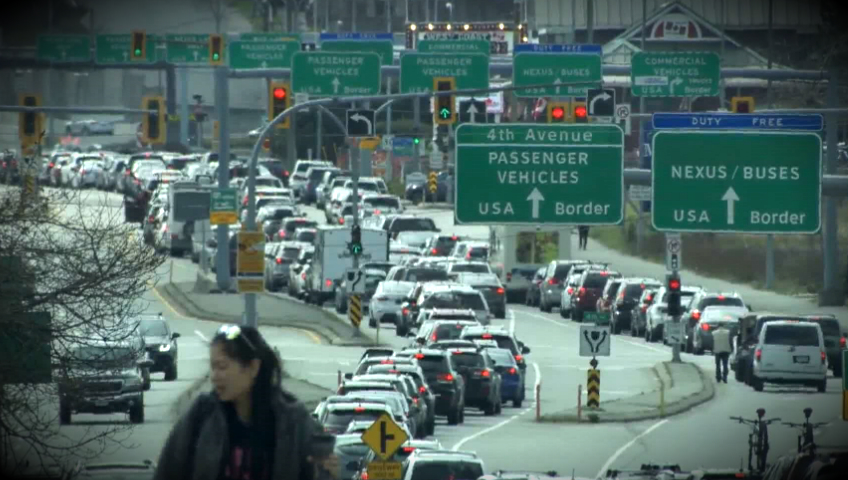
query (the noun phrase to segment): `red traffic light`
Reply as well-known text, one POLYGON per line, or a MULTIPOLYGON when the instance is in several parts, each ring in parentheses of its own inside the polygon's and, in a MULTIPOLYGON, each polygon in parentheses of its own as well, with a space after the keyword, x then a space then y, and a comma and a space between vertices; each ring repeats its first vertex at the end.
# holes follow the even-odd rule
POLYGON ((668 285, 670 290, 672 290, 676 291, 680 289, 681 285, 680 280, 676 279, 671 279, 673 280, 670 280, 668 285))
POLYGON ((286 93, 285 89, 281 88, 275 88, 273 91, 273 95, 275 99, 281 100, 285 99, 286 95, 286 93))
POLYGON ((576 106, 574 109, 574 114, 575 118, 583 118, 587 116, 587 109, 585 106, 579 105, 581 106, 576 106))
POLYGON ((554 119, 559 120, 563 118, 565 114, 564 108, 562 107, 553 107, 551 111, 551 117, 554 119))

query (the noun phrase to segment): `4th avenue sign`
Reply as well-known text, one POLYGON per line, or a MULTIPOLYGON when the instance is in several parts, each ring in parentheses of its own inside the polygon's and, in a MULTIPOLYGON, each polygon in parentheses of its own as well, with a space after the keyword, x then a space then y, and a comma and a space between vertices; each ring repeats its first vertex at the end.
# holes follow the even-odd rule
POLYGON ((819 231, 821 224, 820 208, 822 167, 821 156, 822 146, 820 137, 816 133, 794 132, 660 131, 653 136, 652 194, 653 198, 652 218, 654 227, 661 231, 756 233, 803 233, 812 234, 819 231))
POLYGON ((520 53, 514 56, 513 82, 516 87, 532 85, 547 84, 556 85, 549 87, 538 87, 526 89, 516 90, 515 94, 520 97, 559 96, 570 96, 585 97, 589 89, 600 85, 602 80, 601 56, 594 54, 570 53, 520 53))
POLYGON ((457 222, 466 224, 587 225, 609 225, 621 223, 623 217, 623 155, 624 135, 620 126, 604 124, 576 124, 554 125, 530 124, 507 124, 485 125, 463 124, 456 128, 456 191, 455 214, 457 222))
POLYGON ((293 55, 292 66, 292 89, 294 93, 303 93, 313 96, 360 95, 373 95, 380 93, 381 79, 381 66, 379 54, 368 52, 364 53, 346 52, 298 52, 293 55))

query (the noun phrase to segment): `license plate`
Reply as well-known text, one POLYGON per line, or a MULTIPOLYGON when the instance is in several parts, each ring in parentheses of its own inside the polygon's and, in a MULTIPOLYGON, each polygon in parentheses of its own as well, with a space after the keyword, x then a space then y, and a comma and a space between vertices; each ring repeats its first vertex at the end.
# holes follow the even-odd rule
POLYGON ((94 405, 100 407, 104 407, 108 405, 108 400, 95 400, 94 403, 94 405))
POLYGON ((796 363, 800 363, 805 364, 809 363, 809 356, 794 356, 794 362, 796 363))

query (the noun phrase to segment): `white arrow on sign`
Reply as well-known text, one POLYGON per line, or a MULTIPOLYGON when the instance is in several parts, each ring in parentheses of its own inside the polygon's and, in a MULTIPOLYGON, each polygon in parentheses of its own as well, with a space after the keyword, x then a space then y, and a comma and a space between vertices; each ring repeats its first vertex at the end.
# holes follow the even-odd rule
POLYGON ((357 113, 352 115, 351 114, 351 119, 358 122, 361 121, 366 123, 367 125, 367 132, 370 136, 373 132, 372 128, 372 124, 370 120, 366 117, 357 113))
POLYGON ((597 96, 591 100, 589 107, 589 113, 592 115, 596 114, 595 113, 595 105, 597 101, 601 100, 606 101, 612 98, 606 91, 605 91, 604 90, 602 94, 597 96))
POLYGON ((674 93, 675 92, 675 88, 677 85, 681 85, 683 83, 683 79, 679 77, 675 77, 677 78, 672 79, 670 83, 670 93, 674 93))
POLYGON ((332 84, 334 91, 334 93, 338 93, 338 91, 340 84, 341 83, 337 77, 334 77, 333 81, 332 79, 332 84))
POLYGON ((560 88, 561 80, 558 78, 556 78, 553 83, 556 85, 555 89, 555 93, 558 94, 560 93, 560 88))
POLYGON ((733 187, 729 187, 725 194, 722 196, 721 200, 727 202, 727 221, 728 225, 733 225, 735 220, 734 216, 735 212, 735 207, 734 203, 740 199, 735 191, 733 187))
POLYGON ((194 61, 197 61, 198 59, 199 52, 196 50, 192 52, 194 57, 194 61))
POLYGON ((544 201, 544 197, 538 189, 534 187, 533 191, 529 195, 526 200, 531 201, 532 203, 532 218, 537 219, 539 216, 539 202, 544 201))
POLYGON ((476 114, 479 113, 476 107, 474 102, 472 101, 469 106, 467 110, 470 116, 470 123, 475 123, 476 121, 476 114))
POLYGON ((266 61, 262 61, 262 63, 260 64, 262 68, 267 68, 267 63, 266 61))

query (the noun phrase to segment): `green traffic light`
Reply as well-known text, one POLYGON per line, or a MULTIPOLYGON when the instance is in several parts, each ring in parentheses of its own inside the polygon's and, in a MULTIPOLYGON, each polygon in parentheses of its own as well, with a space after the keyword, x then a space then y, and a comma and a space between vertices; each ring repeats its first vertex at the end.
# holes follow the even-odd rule
POLYGON ((362 245, 360 244, 352 244, 351 246, 351 250, 352 254, 357 255, 358 255, 362 253, 362 245))
POLYGON ((136 48, 134 52, 135 56, 141 56, 141 50, 142 49, 136 48))
POLYGON ((450 117, 450 111, 448 108, 444 107, 440 110, 440 116, 444 119, 446 119, 450 117))
POLYGON ((213 54, 213 60, 217 61, 218 59, 219 61, 219 55, 217 52, 213 54))
POLYGON ((416 145, 420 143, 420 139, 418 138, 414 138, 413 141, 414 145, 415 143, 416 145))

